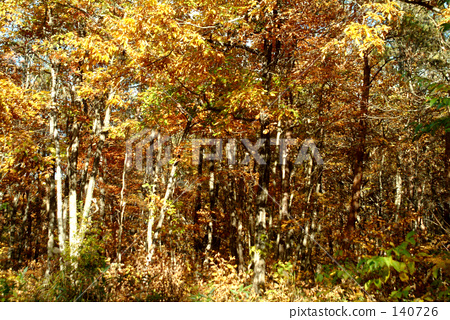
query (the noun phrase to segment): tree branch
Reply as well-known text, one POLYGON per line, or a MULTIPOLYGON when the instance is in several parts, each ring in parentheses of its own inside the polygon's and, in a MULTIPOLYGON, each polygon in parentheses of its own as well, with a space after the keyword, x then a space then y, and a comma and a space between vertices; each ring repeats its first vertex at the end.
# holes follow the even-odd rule
POLYGON ((425 8, 428 10, 438 13, 441 13, 441 11, 438 7, 424 1, 420 0, 400 0, 400 1, 405 3, 417 5, 425 8))
POLYGON ((260 52, 257 50, 243 44, 232 44, 228 42, 224 43, 210 39, 206 39, 206 41, 214 45, 218 46, 222 46, 227 48, 228 49, 236 48, 245 50, 246 51, 255 55, 260 55, 260 52))

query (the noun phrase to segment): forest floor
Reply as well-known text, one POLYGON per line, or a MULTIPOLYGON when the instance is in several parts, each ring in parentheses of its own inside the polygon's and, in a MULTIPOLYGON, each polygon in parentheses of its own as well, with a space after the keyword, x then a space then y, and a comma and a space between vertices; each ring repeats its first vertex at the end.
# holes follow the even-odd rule
POLYGON ((445 249, 432 249, 443 244, 435 243, 418 246, 411 234, 403 243, 387 251, 384 255, 362 258, 357 261, 337 256, 334 262, 326 264, 325 260, 315 256, 314 266, 305 270, 301 265, 289 261, 283 262, 267 258, 265 293, 257 297, 252 290, 253 273, 251 265, 244 268, 244 272, 238 273, 235 259, 227 259, 217 253, 202 264, 196 263, 199 259, 164 249, 155 255, 151 263, 146 263, 146 254, 143 247, 135 251, 122 263, 112 262, 103 256, 101 251, 87 251, 78 259, 76 269, 73 264, 65 263, 63 268, 56 265, 51 266, 52 272, 46 277, 47 261, 31 261, 27 267, 15 271, 11 268, 0 271, 0 301, 198 301, 202 302, 215 301, 323 301, 345 302, 350 301, 450 301, 450 253, 445 249))

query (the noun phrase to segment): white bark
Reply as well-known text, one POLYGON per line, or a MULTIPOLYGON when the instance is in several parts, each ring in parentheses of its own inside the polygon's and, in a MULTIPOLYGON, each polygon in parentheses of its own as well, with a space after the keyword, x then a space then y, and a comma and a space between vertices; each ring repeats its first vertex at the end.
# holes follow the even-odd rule
MULTIPOLYGON (((58 138, 57 133, 55 134, 56 156, 56 184, 57 206, 57 219, 58 233, 59 247, 62 253, 65 249, 65 237, 64 220, 63 213, 62 184, 62 176, 61 167, 60 150, 58 138)), ((56 128, 55 132, 57 132, 56 128)))
MULTIPOLYGON (((165 213, 168 206, 168 202, 172 195, 174 191, 175 185, 175 178, 177 167, 179 161, 178 158, 174 158, 172 164, 171 169, 164 197, 162 201, 163 204, 160 210, 159 218, 153 236, 151 235, 152 231, 153 219, 153 215, 154 214, 150 213, 149 220, 149 224, 152 226, 148 225, 147 237, 148 250, 147 263, 151 263, 154 251, 155 242, 159 239, 159 235, 165 218, 165 213)), ((191 127, 191 122, 189 121, 186 126, 185 130, 179 140, 178 145, 182 143, 191 127)), ((160 149, 162 148, 162 144, 158 143, 160 149)), ((160 158, 162 154, 158 154, 158 158, 160 158)))
POLYGON ((47 210, 49 217, 48 244, 47 243, 48 259, 48 263, 46 273, 47 277, 50 273, 50 260, 52 259, 54 251, 54 236, 53 231, 54 229, 55 209, 51 202, 54 201, 55 191, 56 193, 56 213, 58 234, 59 246, 60 250, 64 250, 64 241, 65 243, 62 206, 63 206, 62 197, 62 174, 61 170, 60 147, 58 138, 57 119, 56 94, 57 76, 57 72, 53 64, 50 67, 51 82, 50 83, 50 104, 49 108, 50 112, 49 129, 49 133, 55 148, 55 173, 54 180, 50 184, 49 196, 47 206, 47 210))
POLYGON ((73 245, 71 243, 71 249, 72 255, 77 256, 81 244, 84 239, 84 236, 88 227, 90 223, 90 213, 91 207, 93 200, 93 196, 96 179, 100 164, 100 160, 102 151, 106 138, 106 134, 109 127, 110 116, 111 110, 110 106, 107 106, 103 123, 103 125, 100 121, 98 115, 96 120, 94 123, 94 131, 98 136, 97 146, 94 155, 94 162, 89 177, 89 181, 87 185, 83 210, 81 220, 73 245))
POLYGON ((157 225, 154 232, 153 236, 151 235, 154 218, 152 213, 150 213, 149 220, 147 237, 148 245, 148 255, 147 260, 149 264, 152 259, 154 252, 154 243, 158 240, 160 231, 162 227, 164 220, 168 201, 172 195, 174 190, 175 182, 175 175, 177 167, 178 162, 179 161, 175 160, 172 165, 168 183, 163 201, 162 200, 163 205, 160 210, 160 213, 157 225))
POLYGON ((398 162, 397 169, 395 179, 395 187, 396 193, 395 198, 395 202, 394 202, 396 207, 395 220, 397 223, 399 220, 399 213, 401 208, 402 196, 402 179, 400 171, 400 166, 401 164, 400 157, 398 158, 398 162))

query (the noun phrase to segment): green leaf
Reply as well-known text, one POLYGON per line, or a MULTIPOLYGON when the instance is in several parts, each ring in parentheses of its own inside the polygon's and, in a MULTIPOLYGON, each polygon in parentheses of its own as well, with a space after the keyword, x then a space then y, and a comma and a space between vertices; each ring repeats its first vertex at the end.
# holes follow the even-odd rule
POLYGON ((432 270, 433 277, 435 280, 438 276, 439 272, 439 268, 436 266, 434 266, 432 270))
POLYGON ((393 266, 395 270, 400 273, 404 271, 405 271, 406 267, 406 264, 398 261, 393 260, 392 263, 392 268, 393 266))
POLYGON ((450 30, 450 23, 445 23, 443 24, 442 25, 442 32, 446 32, 446 31, 450 30))
POLYGON ((392 265, 393 267, 393 261, 394 261, 392 257, 393 256, 386 256, 388 257, 383 257, 383 262, 384 262, 386 266, 390 268, 392 265))
POLYGON ((432 98, 434 99, 431 99, 429 103, 431 105, 429 106, 434 106, 434 104, 440 99, 436 98, 432 98))
POLYGON ((416 243, 415 239, 413 238, 416 233, 415 231, 412 231, 408 233, 406 237, 406 241, 412 244, 413 245, 417 244, 416 243))
POLYGON ((375 279, 374 282, 375 286, 380 289, 382 285, 382 283, 381 279, 375 279))
POLYGON ((408 286, 406 287, 402 290, 402 294, 404 298, 407 298, 409 294, 409 291, 412 289, 410 288, 412 287, 408 286))
POLYGON ((387 282, 390 276, 390 268, 386 273, 384 278, 384 282, 387 282))
POLYGON ((408 263, 407 262, 407 266, 410 274, 414 274, 414 273, 416 269, 415 268, 415 262, 413 261, 408 263))
POLYGON ((316 281, 320 283, 322 282, 324 277, 323 274, 318 274, 316 278, 316 281))
POLYGON ((390 298, 393 298, 400 299, 402 295, 402 293, 396 290, 394 291, 392 291, 390 295, 390 298))

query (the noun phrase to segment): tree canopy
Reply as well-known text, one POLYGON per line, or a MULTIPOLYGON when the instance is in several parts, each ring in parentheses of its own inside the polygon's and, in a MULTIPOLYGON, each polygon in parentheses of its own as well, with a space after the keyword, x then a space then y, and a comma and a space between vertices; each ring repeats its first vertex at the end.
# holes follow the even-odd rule
POLYGON ((450 163, 450 14, 449 1, 329 0, 292 1, 288 0, 139 0, 6 0, 0 3, 0 297, 4 301, 449 301, 450 163))

